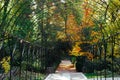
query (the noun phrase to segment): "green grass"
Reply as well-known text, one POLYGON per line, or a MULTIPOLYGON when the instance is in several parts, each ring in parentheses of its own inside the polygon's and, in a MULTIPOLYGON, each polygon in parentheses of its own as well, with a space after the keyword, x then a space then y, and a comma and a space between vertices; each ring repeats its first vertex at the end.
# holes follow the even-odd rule
MULTIPOLYGON (((101 74, 91 73, 84 73, 84 74, 88 79, 91 78, 98 78, 96 77, 100 78, 101 76, 101 78, 106 76, 103 74, 99 75, 101 74)), ((112 77, 112 74, 110 73, 111 74, 107 74, 106 77, 112 77)), ((114 72, 114 77, 116 77, 120 76, 120 75, 119 75, 115 73, 114 72)))
POLYGON ((97 74, 93 73, 84 73, 84 74, 88 79, 91 78, 102 77, 104 76, 98 76, 97 74))

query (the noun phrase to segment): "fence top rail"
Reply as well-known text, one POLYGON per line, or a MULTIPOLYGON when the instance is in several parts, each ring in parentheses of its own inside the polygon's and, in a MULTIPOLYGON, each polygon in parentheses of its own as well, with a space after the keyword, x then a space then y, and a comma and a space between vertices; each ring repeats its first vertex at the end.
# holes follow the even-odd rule
POLYGON ((3 33, 0 38, 0 42, 5 41, 3 40, 15 39, 17 42, 18 40, 18 43, 27 45, 32 47, 39 48, 43 48, 44 50, 45 47, 35 44, 20 38, 18 36, 10 35, 12 34, 7 34, 3 33))

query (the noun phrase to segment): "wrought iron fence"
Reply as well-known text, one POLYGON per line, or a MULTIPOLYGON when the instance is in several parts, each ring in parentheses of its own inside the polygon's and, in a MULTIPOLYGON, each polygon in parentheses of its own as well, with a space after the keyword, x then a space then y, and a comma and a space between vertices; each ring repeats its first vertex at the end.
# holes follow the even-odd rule
POLYGON ((59 60, 53 60, 51 59, 56 59, 56 57, 53 53, 52 55, 52 51, 55 51, 53 50, 47 49, 47 48, 35 45, 23 40, 13 36, 8 35, 6 36, 3 35, 1 39, 0 40, 0 79, 2 80, 6 79, 13 80, 43 80, 43 74, 41 79, 41 73, 43 73, 52 72, 50 71, 49 72, 49 68, 50 66, 53 70, 53 72, 52 70, 53 73, 55 69, 59 62, 59 60))
POLYGON ((100 42, 97 42, 99 43, 93 45, 91 50, 90 52, 94 54, 94 58, 91 63, 90 65, 92 66, 91 69, 93 69, 94 72, 92 73, 93 75, 91 75, 91 78, 94 78, 95 77, 94 75, 96 75, 96 78, 95 80, 97 79, 98 80, 103 80, 103 78, 106 80, 108 79, 106 78, 112 78, 109 80, 114 80, 118 79, 119 80, 120 78, 120 33, 117 33, 112 35, 106 39, 104 39, 100 42))

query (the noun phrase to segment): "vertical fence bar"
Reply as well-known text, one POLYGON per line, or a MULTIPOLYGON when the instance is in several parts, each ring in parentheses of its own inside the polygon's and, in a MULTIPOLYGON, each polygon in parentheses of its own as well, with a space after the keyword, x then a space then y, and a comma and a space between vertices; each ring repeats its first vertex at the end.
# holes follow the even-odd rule
POLYGON ((11 72, 12 68, 12 53, 9 40, 8 38, 8 44, 10 51, 10 76, 9 80, 11 80, 12 74, 11 72))
POLYGON ((30 57, 29 56, 30 61, 29 59, 29 65, 30 75, 29 79, 32 80, 32 71, 33 73, 32 68, 32 63, 33 63, 32 59, 32 55, 34 51, 34 47, 32 45, 30 53, 31 52, 29 55, 30 57))
MULTIPOLYGON (((34 56, 35 52, 35 48, 34 47, 32 54, 32 65, 34 64, 33 60, 34 61, 35 54, 34 56)), ((31 71, 32 75, 33 76, 34 76, 34 71, 32 67, 32 73, 31 71)), ((34 80, 34 78, 32 76, 32 80, 34 80)))
POLYGON ((29 62, 28 58, 29 60, 28 56, 30 52, 30 44, 27 44, 27 48, 26 57, 26 80, 28 79, 28 60, 29 62))
MULTIPOLYGON (((0 35, 1 36, 3 37, 1 38, 0 39, 0 53, 2 53, 2 48, 4 48, 4 43, 5 41, 3 33, 2 35, 0 35)), ((2 79, 4 78, 2 76, 5 74, 2 73, 0 76, 1 80, 2 79)), ((3 57, 4 56, 0 56, 1 60, 3 57)), ((1 71, 2 71, 2 70, 1 69, 1 71)))
POLYGON ((45 55, 47 51, 46 52, 46 48, 44 48, 43 59, 43 63, 44 67, 43 68, 43 73, 45 69, 45 55))
MULTIPOLYGON (((101 43, 99 43, 99 47, 100 55, 100 62, 102 59, 102 47, 101 43)), ((102 80, 102 73, 100 71, 100 79, 102 80)))
MULTIPOLYGON (((92 65, 92 69, 94 70, 91 76, 92 79, 92 75, 94 75, 95 68, 93 63, 94 59, 94 58, 93 56, 92 65)), ((94 47, 93 46, 95 45, 92 45, 91 48, 92 51, 89 52, 92 53, 94 56, 94 47)))
MULTIPOLYGON (((38 60, 38 56, 37 56, 39 52, 37 47, 37 52, 35 54, 35 62, 36 60, 35 64, 36 70, 37 68, 38 60)), ((37 72, 35 70, 35 79, 37 79, 37 72)))
MULTIPOLYGON (((99 79, 99 75, 98 70, 96 70, 97 76, 97 80, 99 79)), ((94 54, 96 54, 95 51, 95 46, 96 46, 98 45, 94 45, 94 54)), ((98 61, 99 57, 97 60, 98 63, 99 59, 98 61)))
MULTIPOLYGON (((45 57, 41 57, 41 61, 42 59, 41 64, 42 64, 41 69, 42 74, 44 70, 44 58, 45 57)), ((41 50, 41 56, 43 56, 45 53, 45 48, 43 47, 41 48, 42 52, 41 50)))
MULTIPOLYGON (((0 38, 1 39, 0 42, 3 44, 1 45, 0 46, 0 53, 4 52, 2 50, 4 47, 5 42, 4 44, 5 40, 4 39, 4 35, 3 38, 0 38)), ((1 73, 0 78, 3 79, 3 74, 4 76, 3 71, 4 70, 1 70, 1 73)), ((0 57, 1 61, 3 57, 3 56, 2 54, 0 57)))
MULTIPOLYGON (((28 58, 27 63, 27 71, 28 69, 29 70, 31 59, 30 61, 31 55, 30 57, 31 51, 31 45, 29 43, 29 47, 27 57, 28 58)), ((28 71, 28 79, 30 79, 30 72, 28 71)))
MULTIPOLYGON (((37 49, 36 47, 36 51, 35 51, 33 60, 34 62, 33 63, 35 67, 36 65, 36 57, 37 49)), ((34 72, 34 79, 36 79, 36 75, 35 70, 33 70, 34 72)))
POLYGON ((36 59, 36 67, 35 65, 36 69, 36 72, 35 70, 36 75, 36 79, 35 77, 36 80, 38 76, 37 71, 38 73, 38 59, 39 49, 37 47, 36 59))
POLYGON ((19 59, 20 57, 19 61, 20 59, 19 64, 20 62, 19 68, 20 66, 19 73, 19 80, 20 80, 21 76, 21 66, 22 54, 23 48, 22 50, 23 45, 22 44, 22 40, 19 41, 20 47, 19 46, 20 50, 19 48, 20 54, 20 56, 19 59))
MULTIPOLYGON (((17 42, 15 42, 14 47, 13 47, 11 52, 10 50, 10 58, 11 56, 10 65, 10 80, 12 80, 12 75, 13 71, 12 73, 13 62, 14 58, 13 55, 15 51, 17 46, 17 42)), ((12 38, 11 38, 13 42, 14 40, 13 36, 12 38)), ((9 47, 13 45, 12 44, 10 45, 9 46, 9 47)), ((9 41, 8 43, 10 43, 9 41)))
POLYGON ((25 79, 27 80, 27 57, 28 51, 27 53, 28 49, 28 46, 26 42, 26 46, 25 55, 25 65, 24 63, 25 67, 25 79))
POLYGON ((0 40, 0 50, 1 50, 4 44, 4 39, 2 40, 0 40))
POLYGON ((106 59, 107 55, 106 56, 107 52, 107 43, 104 39, 103 43, 104 49, 104 56, 105 64, 103 63, 105 66, 105 72, 104 70, 105 73, 104 78, 105 76, 105 80, 106 80, 107 70, 106 72, 107 67, 106 63, 107 63, 106 59))
POLYGON ((47 48, 47 53, 45 53, 44 58, 45 58, 45 74, 47 72, 47 65, 48 63, 47 63, 47 56, 49 53, 48 53, 48 48, 47 48), (48 53, 48 54, 47 53, 48 53))
POLYGON ((40 75, 39 75, 40 70, 41 62, 41 56, 40 55, 41 53, 39 48, 38 57, 38 69, 39 71, 37 72, 38 74, 38 80, 39 78, 40 75))
POLYGON ((21 79, 22 75, 22 61, 23 55, 25 51, 25 44, 24 46, 22 39, 21 42, 20 41, 22 49, 20 50, 22 50, 20 54, 20 69, 19 80, 21 79))
POLYGON ((42 62, 42 57, 43 59, 42 54, 42 50, 40 46, 39 51, 39 58, 40 62, 39 60, 40 64, 40 72, 42 69, 42 65, 43 67, 42 62))
POLYGON ((112 80, 114 80, 114 52, 115 40, 113 36, 112 37, 112 53, 111 51, 112 55, 112 80))

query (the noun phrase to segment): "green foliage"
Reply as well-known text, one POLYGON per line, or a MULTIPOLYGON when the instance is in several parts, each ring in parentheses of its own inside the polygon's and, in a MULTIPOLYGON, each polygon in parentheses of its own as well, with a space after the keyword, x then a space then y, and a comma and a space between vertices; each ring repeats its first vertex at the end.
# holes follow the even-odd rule
MULTIPOLYGON (((120 36, 114 37, 116 39, 112 42, 112 38, 107 42, 104 40, 115 34, 119 32, 120 32, 120 11, 119 13, 120 5, 120 1, 118 0, 108 0, 108 2, 103 2, 103 0, 94 0, 96 1, 89 0, 89 3, 86 3, 87 7, 91 8, 91 15, 87 18, 89 19, 84 19, 85 8, 84 1, 72 0, 68 0, 64 3, 54 0, 0 0, 0 32, 3 36, 0 35, 0 39, 4 38, 2 37, 4 36, 8 36, 8 34, 16 36, 32 43, 43 46, 49 48, 53 50, 51 58, 46 65, 52 66, 53 64, 49 65, 49 61, 51 63, 54 61, 59 62, 62 57, 66 57, 66 54, 68 57, 68 51, 71 50, 71 42, 63 40, 63 38, 58 39, 58 34, 64 37, 66 24, 68 19, 69 15, 74 15, 76 21, 75 21, 79 27, 77 28, 81 29, 82 28, 84 30, 79 30, 79 33, 77 33, 83 41, 89 41, 89 42, 94 38, 96 38, 104 43, 103 45, 100 45, 101 50, 104 49, 104 51, 103 51, 107 56, 108 61, 102 60, 98 60, 91 62, 86 62, 87 66, 85 66, 85 67, 89 73, 90 72, 91 64, 94 64, 94 66, 97 70, 101 71, 101 70, 105 69, 105 65, 111 70, 110 66, 112 65, 110 60, 112 51, 111 48, 115 41, 115 43, 113 53, 113 55, 115 59, 113 64, 115 65, 114 68, 116 73, 120 66, 119 64, 120 62, 119 57, 119 40, 120 36), (91 31, 97 32, 102 34, 103 35, 99 35, 95 36, 95 35, 91 36, 91 31), (85 23, 87 22, 92 22, 89 24, 85 23), (89 25, 93 25, 89 27, 89 25)), ((10 50, 8 46, 8 41, 4 40, 6 41, 0 42, 1 49, 0 50, 0 60, 4 57, 9 55, 10 50)), ((36 60, 29 64, 29 69, 33 68, 36 70, 40 70, 41 66, 38 65, 43 63, 39 62, 36 58, 36 60)), ((15 67, 20 65, 20 58, 19 60, 20 55, 20 51, 15 51, 16 54, 14 59, 17 61, 12 63, 15 67)), ((86 51, 91 49, 91 47, 86 48, 86 46, 91 46, 91 44, 83 44, 79 46, 83 47, 83 51, 86 51)), ((83 68, 83 62, 85 62, 78 59, 76 60, 81 62, 80 64, 79 62, 75 65, 79 68, 83 68)), ((26 56, 24 56, 23 61, 23 68, 27 68, 26 66, 28 61, 24 60, 26 56)), ((97 53, 100 51, 94 50, 96 51, 95 56, 100 57, 102 53, 97 53)), ((12 44, 15 44, 15 40, 9 42, 12 44)), ((11 49, 15 46, 10 46, 11 49)), ((66 29, 70 28, 69 27, 68 25, 66 29)), ((55 64, 57 66, 59 64, 55 64)), ((77 71, 81 71, 83 70, 79 70, 77 71)), ((68 36, 71 37, 71 35, 68 36)), ((95 43, 98 41, 94 42, 95 43)))
POLYGON ((83 71, 83 67, 85 62, 85 58, 87 57, 83 56, 78 56, 76 59, 76 71, 81 72, 83 71))
POLYGON ((90 41, 91 35, 90 37, 91 33, 90 35, 91 29, 90 27, 87 27, 82 30, 83 37, 84 35, 83 42, 85 40, 86 41, 90 41))

